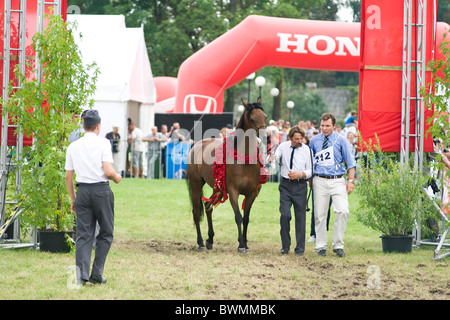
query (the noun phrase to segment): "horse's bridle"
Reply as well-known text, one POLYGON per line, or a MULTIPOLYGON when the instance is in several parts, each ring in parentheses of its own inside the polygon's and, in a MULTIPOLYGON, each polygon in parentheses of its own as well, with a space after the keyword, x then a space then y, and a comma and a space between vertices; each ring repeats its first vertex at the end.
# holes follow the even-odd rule
MULTIPOLYGON (((256 106, 253 104, 251 104, 246 111, 247 115, 247 119, 249 120, 252 112, 253 112, 254 109, 259 109, 263 111, 262 107, 258 106, 256 106)), ((257 128, 256 127, 256 131, 258 131, 262 129, 266 129, 267 127, 267 125, 264 125, 257 128)))
POLYGON ((265 126, 261 126, 256 129, 258 131, 262 129, 266 129, 267 127, 267 125, 263 125, 265 126))

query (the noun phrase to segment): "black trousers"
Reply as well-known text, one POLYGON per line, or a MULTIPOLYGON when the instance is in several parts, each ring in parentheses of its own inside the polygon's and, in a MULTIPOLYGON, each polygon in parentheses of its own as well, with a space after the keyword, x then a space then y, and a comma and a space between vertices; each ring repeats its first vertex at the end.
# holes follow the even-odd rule
POLYGON ((296 181, 290 181, 282 178, 279 186, 280 196, 280 232, 282 245, 282 249, 289 250, 291 244, 290 229, 290 222, 292 217, 291 210, 292 205, 294 206, 296 243, 295 252, 300 254, 304 252, 305 248, 305 235, 306 213, 307 185, 306 180, 296 181))
POLYGON ((108 183, 101 183, 97 184, 80 184, 77 191, 75 207, 77 217, 76 228, 77 232, 76 243, 76 265, 79 269, 79 279, 88 280, 89 276, 91 256, 95 234, 96 224, 99 223, 99 232, 96 238, 96 243, 95 256, 91 274, 96 275, 102 275, 106 258, 113 240, 114 222, 114 195, 110 188, 108 183))

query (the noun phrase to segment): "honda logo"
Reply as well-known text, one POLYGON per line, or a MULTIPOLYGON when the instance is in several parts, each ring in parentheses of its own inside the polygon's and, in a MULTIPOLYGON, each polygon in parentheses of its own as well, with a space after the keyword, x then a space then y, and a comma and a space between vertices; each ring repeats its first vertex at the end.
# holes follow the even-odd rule
POLYGON ((189 94, 185 96, 183 107, 183 113, 216 113, 217 107, 217 102, 214 98, 207 96, 195 94, 189 94))
POLYGON ((359 56, 360 46, 360 38, 356 37, 352 39, 348 37, 337 37, 333 38, 325 35, 316 35, 309 38, 309 35, 282 33, 277 33, 279 40, 279 46, 275 51, 280 52, 306 54, 309 52, 316 55, 328 55, 333 54, 337 56, 346 56, 347 52, 352 56, 359 56))

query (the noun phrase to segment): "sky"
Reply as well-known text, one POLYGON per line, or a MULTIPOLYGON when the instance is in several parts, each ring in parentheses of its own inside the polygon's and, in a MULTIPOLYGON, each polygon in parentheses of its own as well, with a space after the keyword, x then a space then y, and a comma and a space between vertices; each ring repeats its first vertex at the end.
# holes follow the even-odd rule
POLYGON ((353 11, 352 9, 348 7, 340 6, 340 7, 337 14, 341 21, 350 22, 354 21, 353 20, 353 11))

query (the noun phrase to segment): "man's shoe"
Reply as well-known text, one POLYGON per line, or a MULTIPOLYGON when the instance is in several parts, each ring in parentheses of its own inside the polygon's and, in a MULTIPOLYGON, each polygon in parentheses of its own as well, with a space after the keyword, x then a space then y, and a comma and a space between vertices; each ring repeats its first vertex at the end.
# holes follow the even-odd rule
POLYGON ((333 249, 333 251, 338 257, 342 257, 345 256, 344 250, 342 249, 333 249))
POLYGON ((89 283, 90 282, 94 284, 105 284, 107 281, 108 280, 100 275, 91 275, 89 279, 89 283))
POLYGON ((324 249, 320 250, 316 253, 320 256, 326 256, 326 250, 324 249))
POLYGON ((308 241, 308 243, 314 243, 316 240, 315 236, 311 236, 308 241))
POLYGON ((88 282, 87 280, 86 280, 81 279, 77 280, 77 285, 80 286, 86 286, 87 281, 88 282))
POLYGON ((281 251, 281 254, 286 255, 284 254, 288 254, 289 250, 290 249, 281 249, 280 253, 281 251))

